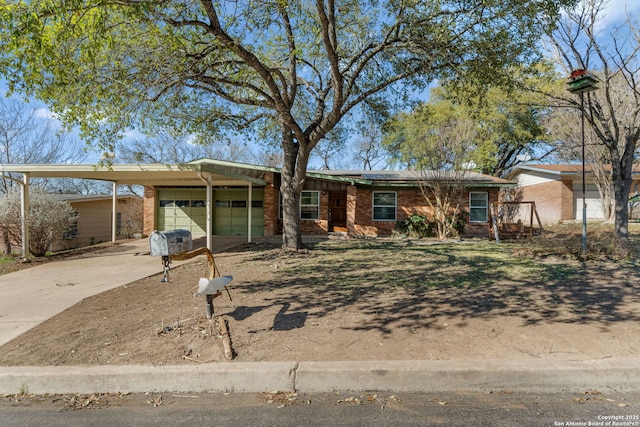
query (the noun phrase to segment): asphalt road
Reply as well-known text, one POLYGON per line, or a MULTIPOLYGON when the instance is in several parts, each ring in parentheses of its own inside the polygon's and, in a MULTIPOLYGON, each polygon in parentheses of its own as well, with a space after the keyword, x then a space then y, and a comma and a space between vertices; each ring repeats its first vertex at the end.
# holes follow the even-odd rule
POLYGON ((532 426, 640 426, 640 393, 623 393, 591 391, 582 392, 542 393, 501 392, 491 393, 468 392, 425 394, 356 393, 354 392, 306 394, 277 393, 249 394, 175 394, 169 393, 157 394, 64 396, 60 395, 26 397, 20 396, 0 397, 0 425, 5 426, 190 426, 389 426, 532 426))

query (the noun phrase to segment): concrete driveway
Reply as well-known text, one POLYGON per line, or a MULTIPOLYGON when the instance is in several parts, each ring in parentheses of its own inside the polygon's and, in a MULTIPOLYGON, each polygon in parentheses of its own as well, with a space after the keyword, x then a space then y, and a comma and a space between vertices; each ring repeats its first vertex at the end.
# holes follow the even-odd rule
MULTIPOLYGON (((162 258, 149 256, 149 244, 147 239, 120 241, 122 251, 92 255, 91 253, 82 257, 57 260, 16 272, 0 276, 0 346, 86 298, 140 279, 163 272, 162 258)), ((226 237, 214 236, 213 243, 214 253, 223 252, 246 241, 246 237, 226 237)), ((186 261, 173 261, 171 266, 175 267, 181 264, 204 258, 196 257, 186 261)), ((203 246, 203 241, 195 240, 194 247, 203 246)))

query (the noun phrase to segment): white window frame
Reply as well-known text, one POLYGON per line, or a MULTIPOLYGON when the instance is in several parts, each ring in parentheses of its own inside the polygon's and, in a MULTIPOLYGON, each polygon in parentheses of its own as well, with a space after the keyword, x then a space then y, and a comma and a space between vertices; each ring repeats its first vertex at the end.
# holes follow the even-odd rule
POLYGON ((398 201, 397 192, 393 191, 372 191, 372 220, 379 222, 392 222, 397 220, 397 213, 398 201), (380 193, 393 194, 394 200, 394 205, 376 205, 376 195, 380 193), (388 208, 393 206, 393 219, 387 218, 383 218, 381 219, 376 217, 376 208, 388 208))
POLYGON ((474 191, 469 193, 469 222, 476 223, 484 223, 488 222, 489 202, 489 192, 474 191), (480 194, 484 195, 484 205, 475 205, 472 203, 473 199, 472 194, 480 194), (480 209, 484 209, 485 213, 484 216, 484 220, 473 219, 472 214, 472 210, 476 210, 480 209))
POLYGON ((300 220, 307 220, 314 221, 320 219, 320 192, 312 190, 303 190, 300 194, 300 220), (315 193, 317 201, 317 204, 303 204, 303 193, 315 193), (302 215, 303 208, 315 208, 315 212, 309 210, 306 212, 312 212, 315 217, 311 218, 303 218, 302 215))

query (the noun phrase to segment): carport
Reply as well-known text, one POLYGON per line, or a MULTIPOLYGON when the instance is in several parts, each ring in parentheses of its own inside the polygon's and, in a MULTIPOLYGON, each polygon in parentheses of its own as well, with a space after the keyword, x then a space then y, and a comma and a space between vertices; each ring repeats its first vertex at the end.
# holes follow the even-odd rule
MULTIPOLYGON (((244 186, 248 188, 248 227, 247 232, 248 242, 252 242, 252 205, 251 198, 253 185, 263 186, 267 184, 261 177, 269 168, 209 159, 203 159, 182 164, 116 164, 105 166, 87 164, 77 165, 22 164, 24 165, 0 164, 0 173, 5 177, 19 183, 22 191, 22 203, 21 210, 23 242, 23 257, 27 256, 26 250, 29 246, 28 228, 26 227, 29 209, 29 187, 31 178, 70 178, 98 180, 112 182, 112 212, 116 212, 117 190, 119 185, 128 185, 186 187, 204 186, 206 190, 206 246, 213 251, 212 241, 213 186, 244 186), (15 174, 22 174, 22 180, 15 178, 15 174)), ((112 241, 116 242, 116 216, 112 214, 112 241)))

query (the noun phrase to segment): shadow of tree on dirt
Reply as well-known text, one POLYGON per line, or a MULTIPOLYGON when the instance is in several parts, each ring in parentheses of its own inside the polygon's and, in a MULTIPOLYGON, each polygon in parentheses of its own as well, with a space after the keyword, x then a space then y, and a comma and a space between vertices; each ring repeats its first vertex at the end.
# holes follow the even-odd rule
MULTIPOLYGON (((532 325, 547 322, 572 323, 600 322, 605 329, 610 322, 640 320, 640 315, 630 308, 640 302, 637 267, 609 263, 595 262, 584 265, 572 260, 523 259, 511 255, 511 245, 499 245, 476 241, 426 245, 394 240, 363 240, 344 243, 319 243, 306 253, 273 250, 256 252, 254 260, 271 263, 278 269, 275 277, 243 286, 243 291, 264 290, 273 292, 274 296, 268 299, 268 305, 254 308, 259 310, 277 306, 300 313, 323 317, 339 309, 352 308, 369 315, 367 322, 345 327, 354 330, 378 330, 386 334, 399 327, 437 327, 434 318, 444 316, 461 320, 472 318, 492 318, 502 316, 520 317, 525 325, 532 325)), ((300 316, 297 327, 303 326, 304 319, 300 316)))

